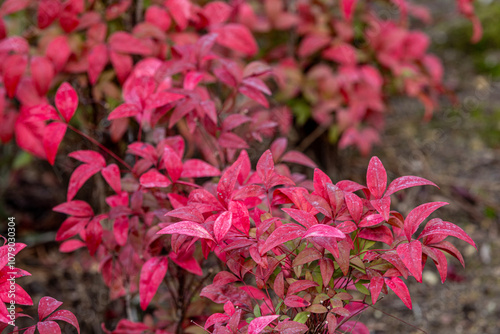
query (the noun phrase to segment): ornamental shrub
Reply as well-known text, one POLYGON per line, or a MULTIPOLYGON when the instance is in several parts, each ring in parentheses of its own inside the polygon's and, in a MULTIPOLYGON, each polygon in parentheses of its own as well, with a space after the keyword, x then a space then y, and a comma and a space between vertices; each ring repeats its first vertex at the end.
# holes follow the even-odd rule
MULTIPOLYGON (((399 94, 421 100, 429 118, 443 89, 441 62, 428 52, 429 38, 421 31, 410 29, 413 18, 428 22, 431 18, 426 8, 403 1, 285 1, 93 0, 5 0, 0 8, 0 117, 0 139, 6 143, 14 137, 19 147, 53 164, 72 159, 79 162, 68 180, 67 200, 53 209, 68 216, 55 235, 62 253, 84 248, 95 258, 112 299, 125 298, 128 312, 114 330, 102 329, 107 333, 184 333, 199 324, 210 333, 334 333, 341 330, 367 334, 367 327, 351 319, 391 290, 411 309, 411 299, 403 279, 412 276, 421 283, 423 266, 430 257, 445 282, 448 253, 464 264, 461 254, 446 238, 450 235, 476 245, 458 226, 437 218, 429 220, 420 232, 419 227, 443 202, 420 204, 407 215, 391 210, 391 194, 409 187, 435 184, 415 176, 399 177, 388 184, 386 172, 378 157, 371 158, 364 186, 349 180, 335 183, 301 152, 287 149, 289 136, 295 126, 311 118, 343 148, 353 144, 365 155, 380 138, 389 97, 399 94), (79 197, 79 191, 89 179, 100 177, 109 186, 98 211, 79 197), (290 171, 289 163, 315 168, 312 182, 305 174, 290 171), (213 302, 223 305, 223 313, 212 312, 206 305, 213 302), (73 150, 84 141, 86 149, 73 150)), ((46 296, 40 303, 37 329, 41 334, 57 331, 52 320, 67 320, 50 315, 60 304, 46 296)), ((470 0, 458 0, 459 10, 474 23, 473 41, 479 39, 481 31, 470 0)), ((25 329, 25 333, 35 333, 35 326, 25 329)), ((68 321, 78 329, 76 318, 68 321)))

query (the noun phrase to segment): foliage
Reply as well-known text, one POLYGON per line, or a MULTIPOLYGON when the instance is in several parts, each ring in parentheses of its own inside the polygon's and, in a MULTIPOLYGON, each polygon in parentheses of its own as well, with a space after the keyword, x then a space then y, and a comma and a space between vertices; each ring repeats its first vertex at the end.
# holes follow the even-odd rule
MULTIPOLYGON (((460 227, 436 218, 429 221, 419 235, 415 234, 425 219, 445 202, 420 204, 406 216, 391 210, 391 194, 409 187, 435 184, 414 176, 401 177, 387 185, 387 173, 376 156, 369 163, 365 186, 348 180, 335 183, 317 168, 312 183, 304 174, 292 173, 285 162, 316 168, 315 163, 301 152, 286 149, 294 115, 305 121, 310 115, 321 127, 342 135, 338 146, 354 145, 367 154, 382 128, 387 97, 398 93, 422 100, 429 118, 442 90, 442 71, 439 59, 427 53, 429 41, 425 34, 409 29, 410 16, 428 21, 427 9, 402 1, 302 1, 289 3, 278 0, 193 3, 188 0, 144 1, 6 0, 0 8, 0 58, 1 62, 0 111, 0 139, 6 143, 15 135, 17 145, 52 164, 63 158, 61 143, 70 131, 96 146, 66 154, 80 163, 69 179, 67 200, 53 209, 68 216, 55 235, 63 253, 85 248, 95 257, 112 299, 125 298, 128 313, 110 333, 184 333, 196 320, 214 333, 258 333, 271 331, 282 333, 334 333, 337 329, 364 333, 368 329, 350 319, 391 289, 411 308, 411 299, 403 279, 412 276, 421 283, 423 265, 429 257, 436 265, 443 282, 446 278, 447 252, 464 264, 459 251, 444 238, 452 235, 476 246, 460 227), (89 179, 101 176, 110 188, 98 212, 85 200, 76 199, 81 188, 89 179), (224 313, 200 312, 210 300, 223 305, 224 313), (36 22, 32 30, 15 26, 34 13, 36 22), (382 8, 397 10, 397 17, 384 18, 382 8), (212 284, 204 285, 218 265, 229 269, 217 271, 212 284), (271 145, 262 155, 258 153, 258 143, 271 145), (271 86, 276 92, 276 100, 271 100, 271 86)), ((61 311, 54 312, 60 302, 44 297, 39 308, 38 332, 57 331, 52 320, 63 320, 61 311)), ((469 0, 458 0, 459 10, 474 22, 476 40, 481 32, 469 0)), ((34 334, 35 326, 25 330, 34 334)))

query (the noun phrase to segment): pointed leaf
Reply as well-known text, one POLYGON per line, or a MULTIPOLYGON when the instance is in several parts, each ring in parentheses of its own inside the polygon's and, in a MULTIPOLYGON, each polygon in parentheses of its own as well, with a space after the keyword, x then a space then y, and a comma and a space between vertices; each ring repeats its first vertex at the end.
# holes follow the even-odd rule
POLYGON ((293 282, 289 287, 287 291, 287 296, 289 296, 297 293, 298 292, 305 290, 309 288, 318 286, 318 283, 308 280, 299 280, 294 282, 293 282))
POLYGON ((282 210, 285 212, 302 225, 306 228, 309 228, 319 223, 316 217, 312 214, 308 212, 301 210, 289 208, 283 208, 282 210))
POLYGON ((147 307, 153 298, 166 273, 168 268, 168 258, 164 256, 159 257, 154 257, 150 259, 143 265, 141 270, 139 286, 140 300, 140 306, 142 310, 146 310, 147 307))
POLYGON ((409 243, 401 244, 397 247, 397 252, 402 261, 408 269, 411 274, 415 277, 418 282, 422 282, 422 245, 419 241, 415 240, 409 243))
POLYGON ((64 321, 70 324, 76 328, 78 333, 79 334, 80 332, 80 328, 77 319, 73 313, 67 310, 58 310, 48 317, 46 320, 57 320, 64 321))
POLYGON ((47 297, 42 297, 39 302, 38 309, 39 320, 43 320, 44 319, 57 309, 57 308, 63 304, 63 303, 51 297, 45 296, 47 297))
POLYGON ((341 239, 345 238, 345 234, 335 227, 329 225, 321 224, 317 224, 307 229, 307 231, 304 235, 303 238, 314 237, 322 237, 337 238, 341 239))
POLYGON ((83 164, 75 169, 71 175, 68 187, 67 198, 68 202, 72 200, 78 191, 89 178, 100 171, 102 167, 97 165, 83 164))
POLYGON ((213 32, 218 34, 217 39, 217 43, 228 48, 245 54, 249 56, 252 56, 256 54, 258 50, 257 44, 252 34, 249 29, 245 26, 241 24, 234 23, 230 23, 212 31, 213 32))
POLYGON ((440 235, 453 236, 458 238, 467 242, 476 248, 478 248, 474 242, 466 232, 462 229, 456 225, 452 223, 444 221, 437 221, 431 225, 429 221, 429 223, 424 229, 417 239, 420 239, 432 235, 440 235))
POLYGON ((384 278, 380 277, 373 277, 370 281, 369 289, 371 294, 372 301, 372 305, 376 303, 378 299, 378 297, 385 283, 385 282, 384 278))
POLYGON ((138 115, 142 110, 136 105, 131 103, 124 103, 119 106, 112 111, 108 116, 108 120, 112 120, 122 118, 130 117, 138 115))
POLYGON ((317 166, 311 159, 304 154, 300 152, 296 151, 290 151, 286 153, 285 154, 281 159, 282 161, 294 163, 302 165, 313 168, 316 168, 317 166))
POLYGON ((115 164, 111 164, 101 170, 101 173, 103 177, 113 190, 117 193, 121 193, 121 185, 120 172, 119 167, 115 164))
POLYGON ((412 236, 417 230, 420 224, 431 214, 436 210, 441 207, 449 203, 443 202, 429 202, 431 203, 426 203, 419 206, 412 210, 408 215, 405 220, 404 225, 404 230, 408 241, 410 241, 412 236))
POLYGON ((215 238, 217 242, 221 242, 221 241, 227 233, 231 227, 232 225, 232 214, 230 211, 226 211, 220 215, 219 216, 216 220, 213 227, 214 231, 215 238))
POLYGON ((256 318, 250 322, 248 329, 248 334, 258 334, 262 332, 269 324, 279 317, 278 315, 271 315, 269 316, 263 316, 256 318))
POLYGON ((64 137, 67 128, 66 124, 59 122, 53 122, 45 127, 43 139, 43 144, 47 157, 48 162, 52 165, 54 164, 58 149, 60 144, 64 137))
POLYGON ((152 169, 142 175, 139 180, 141 185, 146 188, 167 187, 171 184, 171 181, 164 175, 159 172, 155 169, 152 169))
POLYGON ((197 223, 188 221, 182 221, 184 222, 175 223, 164 228, 157 233, 160 234, 179 234, 191 236, 210 240, 215 241, 213 238, 204 227, 197 223))
POLYGON ((310 303, 304 299, 298 296, 294 295, 290 295, 285 298, 284 303, 287 306, 293 308, 297 308, 306 307, 310 305, 310 303))
POLYGON ((236 162, 231 166, 223 173, 217 186, 217 196, 220 201, 226 205, 228 204, 231 199, 233 195, 234 188, 236 184, 238 175, 241 168, 241 162, 236 162))
POLYGON ((84 201, 77 200, 73 201, 67 202, 60 204, 53 208, 53 212, 54 211, 77 217, 90 217, 94 215, 94 213, 91 207, 88 203, 84 201))
POLYGON ((275 230, 272 233, 266 240, 262 246, 260 250, 260 254, 263 255, 268 251, 278 246, 283 244, 288 241, 298 238, 300 238, 305 234, 306 230, 301 226, 296 224, 290 223, 292 224, 285 224, 279 227, 275 230))
POLYGON ((345 202, 346 204, 349 212, 354 222, 359 222, 363 213, 363 203, 361 199, 356 195, 352 193, 347 192, 344 194, 345 202))
POLYGON ((92 48, 87 57, 88 61, 88 74, 90 83, 93 85, 96 83, 100 75, 106 66, 108 62, 108 52, 106 44, 98 44, 92 48))
POLYGON ((385 281, 386 285, 398 296, 409 309, 412 309, 412 304, 411 299, 408 288, 407 287, 403 281, 398 277, 392 277, 390 278, 386 278, 385 281))
POLYGON ((52 321, 46 321, 42 322, 38 322, 37 327, 39 333, 42 334, 61 334, 61 330, 59 326, 56 322, 52 321))
POLYGON ((387 186, 387 176, 386 171, 382 163, 378 157, 372 157, 369 164, 367 171, 367 186, 372 195, 377 199, 382 197, 387 186))
POLYGON ((78 97, 76 92, 70 84, 65 81, 58 89, 56 93, 55 99, 55 103, 57 108, 63 117, 68 124, 74 114, 78 106, 78 97))
POLYGON ((202 160, 196 159, 189 159, 184 162, 183 168, 182 172, 181 177, 186 178, 193 178, 208 177, 219 176, 220 172, 218 168, 202 160))
POLYGON ((427 185, 431 185, 437 187, 437 185, 430 181, 420 177, 412 176, 404 176, 396 179, 392 181, 388 187, 386 192, 384 196, 386 197, 400 190, 416 186, 427 185))
POLYGON ((30 64, 31 72, 35 86, 37 90, 40 95, 44 95, 48 92, 51 83, 55 75, 55 70, 53 65, 48 58, 44 57, 33 57, 30 64))

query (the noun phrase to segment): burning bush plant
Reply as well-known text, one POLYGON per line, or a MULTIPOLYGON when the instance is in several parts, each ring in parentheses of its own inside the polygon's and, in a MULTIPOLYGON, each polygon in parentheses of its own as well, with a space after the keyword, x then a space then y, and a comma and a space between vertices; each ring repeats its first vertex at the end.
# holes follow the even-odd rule
MULTIPOLYGON (((193 1, 5 0, 0 8, 0 117, 0 140, 8 143, 14 136, 19 147, 53 164, 68 157, 79 163, 69 178, 67 200, 53 209, 68 216, 55 235, 63 253, 85 248, 95 258, 112 299, 125 298, 128 312, 111 333, 181 333, 194 330, 198 324, 211 333, 334 333, 338 331, 368 332, 354 317, 391 290, 411 309, 411 300, 404 280, 411 276, 421 283, 423 266, 430 257, 445 282, 448 253, 464 264, 461 254, 446 238, 450 235, 476 245, 457 225, 434 218, 418 233, 420 225, 445 202, 420 204, 407 215, 391 210, 391 194, 409 187, 435 184, 415 176, 400 177, 389 183, 382 162, 374 156, 369 163, 365 186, 348 180, 335 183, 301 152, 288 149, 288 135, 295 125, 311 117, 319 126, 339 136, 339 147, 354 145, 367 155, 383 127, 388 97, 398 93, 422 100, 429 118, 443 89, 441 63, 427 52, 429 40, 424 33, 410 29, 410 17, 427 22, 430 18, 426 8, 403 1, 228 1, 193 1), (92 177, 101 177, 109 187, 99 211, 78 197, 79 190, 92 177), (312 182, 305 174, 290 172, 289 163, 315 168, 312 182), (211 302, 223 305, 223 313, 200 311, 211 302), (76 138, 87 143, 86 149, 71 150, 76 138), (387 18, 384 7, 398 14, 387 18), (264 145, 270 146, 263 154, 257 150, 264 145)), ((458 0, 459 10, 474 23, 474 39, 480 38, 480 28, 469 0, 458 0)), ((44 298, 40 317, 41 321, 60 305, 44 298)), ((38 333, 48 333, 47 325, 37 325, 38 333)))

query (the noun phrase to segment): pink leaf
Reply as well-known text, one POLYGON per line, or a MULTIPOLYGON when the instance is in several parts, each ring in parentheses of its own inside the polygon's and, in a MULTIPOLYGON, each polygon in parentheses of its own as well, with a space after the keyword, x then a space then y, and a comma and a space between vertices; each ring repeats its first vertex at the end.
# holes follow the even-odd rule
POLYGON ((352 193, 347 192, 344 194, 345 198, 345 202, 347 206, 349 212, 354 222, 359 222, 363 213, 363 203, 361 199, 356 195, 352 193))
POLYGON ((328 225, 322 224, 318 224, 309 228, 302 238, 315 237, 322 237, 337 238, 341 239, 345 238, 345 234, 335 227, 328 225))
POLYGON ((167 31, 171 24, 171 20, 169 16, 167 11, 161 7, 155 5, 151 5, 153 6, 148 7, 145 14, 145 21, 150 23, 156 26, 162 30, 163 31, 167 31))
POLYGON ((90 150, 78 150, 80 151, 75 151, 69 154, 68 156, 87 164, 99 166, 103 169, 106 165, 106 164, 105 160, 102 155, 94 151, 90 150))
POLYGON ((373 214, 365 217, 363 219, 359 224, 359 227, 372 227, 376 225, 378 225, 384 221, 384 217, 381 216, 383 215, 377 214, 373 214))
POLYGON ((14 54, 7 57, 3 62, 3 81, 5 88, 8 97, 12 98, 15 96, 18 85, 25 71, 28 62, 26 56, 17 54, 14 54))
POLYGON ((53 212, 54 211, 77 217, 90 217, 94 215, 94 213, 91 207, 88 203, 84 201, 77 200, 73 201, 67 202, 60 204, 53 208, 53 212))
POLYGON ((2 3, 2 4, 0 8, 0 16, 5 16, 25 9, 28 7, 31 1, 29 0, 7 0, 2 3))
POLYGON ((129 229, 129 221, 128 216, 120 216, 115 219, 113 226, 113 233, 116 241, 118 245, 123 246, 125 246, 127 242, 129 229))
POLYGON ((59 36, 55 38, 51 41, 47 47, 46 52, 46 56, 53 62, 56 72, 61 72, 68 60, 72 52, 69 45, 68 41, 67 36, 63 35, 64 36, 59 36))
POLYGON ((389 278, 385 278, 385 282, 386 284, 390 289, 396 293, 396 294, 403 302, 409 309, 412 309, 412 304, 411 299, 408 288, 407 287, 403 281, 398 277, 393 277, 389 278))
POLYGON ((151 54, 150 46, 144 41, 135 37, 128 33, 123 31, 117 31, 110 36, 108 42, 111 49, 113 51, 121 53, 138 55, 147 56, 151 54))
POLYGON ((316 217, 312 214, 308 212, 301 210, 290 208, 283 208, 282 210, 285 212, 302 225, 307 228, 310 228, 315 225, 319 223, 316 217))
POLYGON ((426 179, 414 176, 404 176, 396 179, 392 181, 388 187, 386 192, 384 196, 386 197, 400 190, 416 186, 427 185, 431 185, 437 187, 437 185, 430 181, 426 180, 426 179))
POLYGON ((226 211, 220 215, 219 216, 216 220, 213 228, 216 241, 220 243, 231 227, 232 225, 232 214, 230 211, 226 211))
POLYGON ((139 180, 141 185, 146 188, 167 187, 171 184, 171 181, 164 175, 159 172, 155 169, 152 169, 142 175, 139 180))
POLYGON ((40 95, 45 95, 48 91, 50 87, 51 82, 55 75, 55 70, 53 65, 48 58, 44 57, 33 57, 30 64, 31 72, 35 86, 37 90, 40 95))
POLYGON ((176 182, 180 178, 183 171, 183 166, 182 161, 177 152, 173 150, 170 146, 165 146, 162 159, 166 169, 167 169, 168 174, 173 182, 176 182))
POLYGON ((241 162, 237 162, 232 165, 223 173, 217 186, 217 196, 221 202, 227 205, 232 198, 234 189, 237 181, 237 177, 241 168, 241 162))
POLYGON ((228 48, 245 54, 249 56, 252 56, 256 54, 258 50, 257 44, 252 34, 249 29, 245 26, 241 24, 234 23, 230 23, 222 26, 211 31, 218 34, 217 43, 228 48))
POLYGON ((181 31, 185 29, 191 16, 191 5, 190 1, 186 0, 166 0, 165 5, 169 10, 173 19, 174 19, 178 26, 181 31))
POLYGON ((71 216, 66 219, 61 225, 58 230, 56 236, 56 241, 64 240, 72 237, 79 233, 83 229, 84 229, 91 217, 85 217, 83 218, 71 216))
POLYGON ((146 310, 147 307, 154 296, 164 278, 168 268, 168 258, 164 256, 159 257, 154 257, 150 259, 143 265, 141 270, 139 286, 140 300, 140 306, 142 310, 146 310))
POLYGON ((304 154, 300 152, 296 151, 288 151, 281 159, 282 161, 294 163, 313 168, 316 168, 317 166, 311 159, 304 154))
POLYGON ((226 133, 222 133, 218 140, 219 145, 224 148, 237 149, 244 149, 249 147, 247 143, 247 142, 237 135, 231 132, 224 132, 226 133))
POLYGON ((402 261, 408 269, 411 274, 415 277, 418 282, 422 282, 422 245, 419 241, 415 240, 409 243, 401 244, 397 247, 397 252, 402 261))
POLYGON ((61 330, 59 326, 56 322, 50 321, 46 321, 42 322, 38 322, 37 327, 39 333, 42 334, 61 334, 61 330))
POLYGON ((408 241, 410 241, 412 236, 417 230, 420 224, 431 214, 436 210, 441 207, 449 203, 443 202, 432 202, 430 203, 426 203, 419 206, 413 209, 408 215, 405 220, 404 225, 404 230, 408 241))
POLYGON ((194 71, 189 71, 186 75, 184 79, 183 88, 187 90, 193 90, 203 78, 203 73, 198 72, 194 71))
POLYGON ((269 108, 269 103, 267 99, 263 93, 253 87, 246 85, 241 85, 238 89, 240 93, 244 95, 257 102, 263 106, 267 108, 269 108))
POLYGON ((51 297, 45 296, 47 297, 42 297, 39 302, 38 309, 39 320, 43 320, 44 319, 53 312, 60 306, 63 304, 63 303, 51 297))
POLYGON ((183 167, 181 177, 188 178, 210 177, 215 176, 221 175, 219 169, 213 166, 202 160, 196 159, 190 159, 185 161, 183 167))
POLYGON ((124 83, 132 70, 133 66, 133 60, 130 55, 122 54, 117 52, 111 51, 109 53, 109 57, 112 65, 115 70, 118 81, 122 84, 124 83))
POLYGON ((68 124, 75 112, 78 106, 78 97, 76 92, 70 84, 65 81, 58 89, 56 93, 55 100, 55 104, 57 108, 63 117, 68 124))
POLYGON ((61 11, 62 7, 60 1, 48 0, 38 0, 38 13, 37 18, 38 28, 44 29, 51 25, 54 20, 58 17, 61 11))
POLYGON ((103 177, 113 190, 117 193, 121 193, 121 185, 120 172, 119 167, 115 164, 111 164, 101 170, 101 173, 103 177))
POLYGON ((79 334, 80 332, 80 328, 77 319, 73 313, 67 310, 59 310, 55 312, 49 317, 45 320, 56 320, 65 321, 65 322, 70 324, 76 328, 78 333, 79 334))
MULTIPOLYGON (((474 242, 468 235, 466 232, 456 225, 449 222, 439 220, 434 221, 430 221, 418 237, 418 239, 425 238, 423 237, 434 235, 450 236, 454 236, 458 238, 467 242, 473 246, 477 248, 474 242)), ((438 247, 437 245, 434 247, 438 247)))
POLYGON ((298 296, 294 295, 290 295, 285 298, 284 303, 287 306, 293 308, 297 308, 306 307, 310 305, 310 302, 309 302, 302 298, 298 296))
POLYGON ((67 195, 67 200, 70 201, 72 200, 78 191, 89 178, 100 171, 102 167, 97 165, 83 164, 76 168, 70 178, 67 195))
POLYGON ((301 291, 305 290, 309 288, 318 286, 318 283, 308 280, 300 280, 293 282, 289 287, 286 294, 289 296, 297 293, 301 291))
POLYGON ((108 61, 108 52, 106 44, 98 44, 92 48, 88 55, 88 74, 90 82, 93 86, 97 81, 99 76, 104 69, 108 61))
POLYGON ((387 176, 386 171, 382 163, 378 157, 372 157, 369 164, 367 172, 367 184, 368 188, 375 198, 378 199, 382 197, 387 186, 387 176))
POLYGON ((357 0, 341 0, 342 13, 343 13, 345 19, 350 22, 351 20, 356 6, 357 0))
POLYGON ((186 221, 182 221, 184 222, 175 223, 164 228, 157 233, 160 234, 179 234, 191 236, 210 240, 215 241, 205 228, 204 229, 201 225, 194 222, 186 221))
POLYGON ((53 122, 46 126, 44 131, 43 142, 44 149, 47 157, 48 162, 52 165, 54 164, 58 149, 60 144, 64 137, 67 128, 66 124, 58 122, 53 122))
POLYGON ((100 222, 104 217, 97 216, 91 220, 91 221, 87 226, 85 230, 85 241, 88 249, 91 256, 95 256, 94 255, 100 245, 102 241, 103 228, 100 222))
POLYGON ((366 228, 362 229, 358 236, 360 238, 361 238, 374 241, 378 241, 388 244, 386 245, 391 245, 394 239, 393 233, 392 232, 387 226, 383 225, 378 227, 372 228, 366 228))
POLYGON ((322 35, 317 33, 315 34, 308 34, 301 42, 298 51, 298 55, 301 57, 307 57, 324 48, 330 43, 331 37, 327 35, 322 35))
POLYGON ((377 303, 378 297, 385 283, 384 278, 380 277, 372 277, 370 281, 369 288, 371 295, 372 300, 372 304, 373 304, 377 303))
POLYGON ((279 227, 275 230, 272 233, 266 240, 262 246, 260 250, 260 254, 263 255, 268 251, 276 247, 285 243, 286 242, 294 239, 303 237, 306 231, 302 226, 296 224, 290 223, 291 224, 286 224, 279 227))
POLYGON ((269 324, 279 317, 278 315, 271 315, 269 316, 263 316, 256 318, 250 322, 248 329, 248 334, 258 334, 262 332, 269 324))
POLYGON ((167 104, 181 99, 185 97, 184 95, 164 91, 160 91, 150 96, 146 99, 146 104, 145 108, 148 109, 153 109, 158 108, 167 104))
POLYGON ((75 251, 77 249, 81 248, 85 246, 85 243, 79 240, 73 239, 72 240, 68 240, 62 243, 59 248, 59 251, 63 253, 67 253, 75 251))
POLYGON ((355 334, 370 334, 370 332, 366 325, 358 321, 348 321, 340 326, 339 329, 343 331, 344 333, 355 334))
POLYGON ((108 120, 114 120, 114 119, 130 117, 138 115, 141 111, 141 110, 136 104, 128 103, 124 103, 119 106, 112 111, 108 116, 108 120))
MULTIPOLYGON (((6 53, 13 52, 23 54, 27 54, 29 51, 29 45, 27 41, 23 38, 19 36, 13 36, 4 39, 0 41, 0 53, 6 53)), ((13 1, 17 1, 19 0, 15 0, 13 1)))

